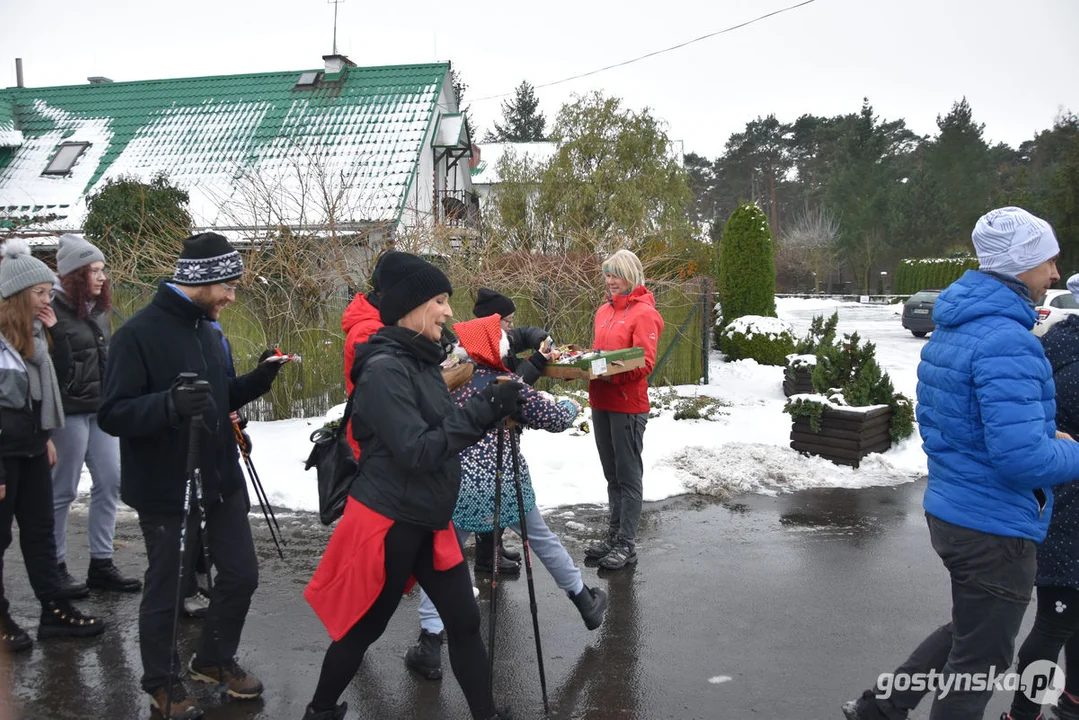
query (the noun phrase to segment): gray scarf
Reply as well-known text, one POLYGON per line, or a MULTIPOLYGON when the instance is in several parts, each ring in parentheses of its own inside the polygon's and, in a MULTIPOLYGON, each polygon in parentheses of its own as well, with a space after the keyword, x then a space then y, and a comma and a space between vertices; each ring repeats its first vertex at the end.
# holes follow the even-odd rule
POLYGON ((31 357, 25 361, 31 398, 34 401, 40 403, 41 428, 45 430, 62 427, 64 423, 64 416, 60 399, 60 390, 40 321, 35 320, 34 349, 31 357))

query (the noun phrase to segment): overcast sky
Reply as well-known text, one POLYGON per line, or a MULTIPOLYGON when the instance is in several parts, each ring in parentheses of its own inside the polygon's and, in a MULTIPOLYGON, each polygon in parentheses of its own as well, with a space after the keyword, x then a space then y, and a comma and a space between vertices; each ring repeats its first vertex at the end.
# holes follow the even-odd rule
MULTIPOLYGON (((648 107, 667 123, 670 138, 683 141, 685 150, 712 157, 721 153, 726 139, 756 116, 774 113, 785 122, 805 113, 824 115, 856 112, 867 95, 882 119, 905 118, 915 133, 934 134, 935 119, 965 94, 989 141, 1015 145, 1050 126, 1061 109, 1079 110, 1079 0, 816 0, 810 4, 750 26, 623 67, 536 91, 549 123, 572 95, 597 90, 623 98, 628 108, 648 107)), ((451 61, 469 86, 465 99, 482 130, 500 117, 500 99, 479 99, 512 91, 523 78, 537 86, 659 50, 794 4, 800 0, 720 0, 491 2, 487 0, 383 2, 345 0, 338 7, 338 50, 361 66, 451 61)), ((332 47, 334 6, 324 0, 142 0, 0 0, 2 84, 15 85, 14 58, 22 57, 27 86, 76 85, 97 74, 118 81, 318 68, 332 47)))

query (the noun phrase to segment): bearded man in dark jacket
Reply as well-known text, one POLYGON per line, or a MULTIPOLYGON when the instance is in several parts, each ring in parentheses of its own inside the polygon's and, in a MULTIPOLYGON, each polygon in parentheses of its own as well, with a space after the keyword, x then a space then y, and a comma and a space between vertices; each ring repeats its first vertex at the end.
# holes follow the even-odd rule
MULTIPOLYGON (((144 671, 141 684, 162 716, 169 705, 169 718, 200 717, 202 710, 176 674, 171 701, 168 696, 169 670, 179 671, 181 664, 172 643, 175 603, 180 571, 180 534, 185 526, 186 456, 192 422, 201 434, 198 461, 209 553, 217 573, 200 642, 187 670, 192 680, 224 685, 230 697, 250 700, 262 694, 262 682, 239 667, 234 658, 258 577, 257 561, 247 514, 250 506, 229 414, 269 391, 284 358, 267 350, 254 371, 231 379, 224 338, 214 326, 221 310, 236 298, 233 283, 242 275, 242 259, 224 237, 208 232, 187 238, 172 281, 162 282, 153 300, 116 331, 111 344, 98 423, 103 430, 121 438, 121 498, 138 512, 149 560, 139 617, 140 646, 144 671), (195 373, 204 383, 180 383, 180 373, 195 373)), ((190 543, 197 524, 194 517, 186 523, 190 543)))

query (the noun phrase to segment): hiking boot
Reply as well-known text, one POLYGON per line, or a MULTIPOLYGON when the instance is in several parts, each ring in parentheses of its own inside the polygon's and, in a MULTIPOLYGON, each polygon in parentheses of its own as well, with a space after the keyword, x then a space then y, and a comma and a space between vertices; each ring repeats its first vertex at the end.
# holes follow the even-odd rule
POLYGON ((189 675, 192 680, 203 683, 217 685, 224 685, 225 692, 230 696, 237 699, 246 700, 258 698, 263 692, 263 684, 254 676, 243 670, 234 658, 219 665, 200 666, 197 657, 193 656, 189 665, 189 675))
POLYGON ((32 641, 28 633, 19 626, 6 610, 0 616, 0 638, 9 652, 14 653, 23 651, 32 647, 32 641))
POLYGON ((123 576, 110 557, 106 559, 91 559, 87 577, 86 586, 89 588, 132 593, 141 591, 142 585, 139 579, 123 576))
POLYGON ((417 643, 406 652, 405 660, 406 666, 414 670, 428 680, 438 680, 442 678, 441 657, 441 650, 443 639, 441 634, 433 634, 421 629, 417 643))
POLYGON ((1079 720, 1079 699, 1066 691, 1063 692, 1050 716, 1056 720, 1079 720))
POLYGON ((185 616, 190 618, 201 619, 205 618, 210 603, 210 599, 207 593, 200 587, 195 594, 184 598, 183 603, 183 609, 185 616))
POLYGON ((165 718, 166 705, 169 709, 168 720, 190 720, 203 716, 203 711, 197 701, 189 692, 180 680, 175 680, 172 687, 171 704, 167 700, 168 686, 160 686, 150 693, 150 703, 153 717, 165 718))
POLYGON ((842 710, 845 720, 861 720, 858 711, 858 700, 852 700, 847 702, 842 706, 842 710))
POLYGON ((607 595, 603 590, 590 588, 586 584, 581 591, 575 595, 568 595, 577 608, 588 630, 594 630, 601 625, 606 607, 608 602, 607 595))
POLYGON ((37 634, 39 640, 58 637, 86 637, 99 635, 105 630, 106 626, 105 622, 99 618, 84 614, 72 606, 69 600, 63 599, 46 601, 42 603, 42 612, 37 634))
POLYGON ((637 563, 637 553, 626 543, 619 542, 614 548, 599 560, 599 567, 609 570, 616 570, 624 568, 627 565, 632 565, 637 563))
POLYGON ((845 720, 884 720, 895 717, 906 717, 908 713, 897 710, 892 713, 888 713, 877 705, 873 690, 866 690, 859 698, 847 702, 841 707, 845 720))
POLYGON ((587 547, 584 554, 586 559, 595 560, 601 559, 614 549, 616 543, 614 534, 608 534, 606 537, 594 542, 587 547))
POLYGON ((61 562, 57 565, 60 576, 61 591, 59 597, 65 599, 80 599, 88 597, 90 593, 88 586, 84 583, 80 582, 68 573, 66 562, 61 562))
POLYGON ((347 710, 347 703, 342 703, 332 710, 318 711, 316 712, 311 705, 307 706, 302 720, 344 720, 347 710))
MULTIPOLYGON (((493 533, 476 534, 475 556, 474 571, 484 573, 492 573, 493 533)), ((499 559, 498 574, 516 576, 520 574, 520 564, 506 559, 503 554, 499 559)))

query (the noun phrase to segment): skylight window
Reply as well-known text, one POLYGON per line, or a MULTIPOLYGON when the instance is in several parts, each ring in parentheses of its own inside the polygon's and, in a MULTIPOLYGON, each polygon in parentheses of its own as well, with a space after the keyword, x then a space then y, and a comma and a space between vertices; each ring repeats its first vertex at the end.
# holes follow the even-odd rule
POLYGON ((308 71, 301 74, 295 86, 296 88, 311 87, 315 85, 319 76, 319 71, 308 71))
POLYGON ((43 172, 44 175, 65 175, 69 173, 72 167, 90 145, 90 143, 82 142, 77 142, 73 143, 64 143, 60 145, 57 152, 43 172))

